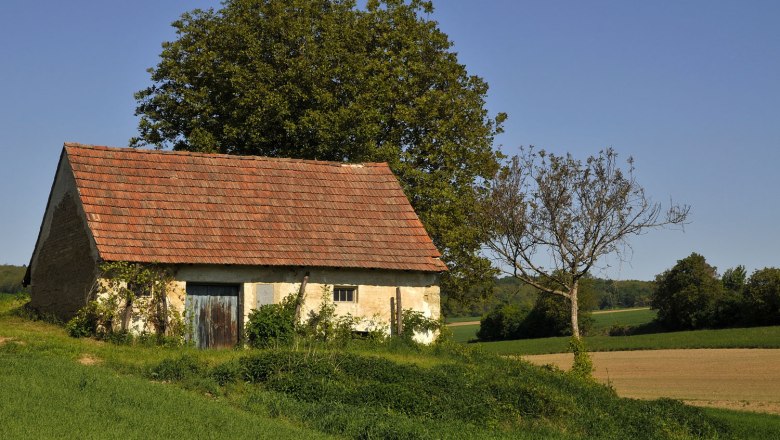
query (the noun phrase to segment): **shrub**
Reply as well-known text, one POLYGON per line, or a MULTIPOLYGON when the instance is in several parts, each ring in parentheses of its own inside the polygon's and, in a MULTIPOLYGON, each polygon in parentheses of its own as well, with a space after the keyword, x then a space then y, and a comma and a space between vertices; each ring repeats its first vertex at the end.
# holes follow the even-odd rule
POLYGON ((402 337, 407 341, 412 342, 415 334, 428 334, 432 332, 439 332, 444 326, 443 321, 426 317, 422 312, 411 309, 404 309, 402 313, 402 318, 403 332, 402 337))
POLYGON ((224 386, 230 383, 234 383, 243 377, 243 369, 240 363, 236 361, 231 361, 216 366, 211 370, 210 375, 215 382, 221 386, 224 386))
POLYGON ((359 324, 362 320, 349 314, 337 316, 335 313, 336 306, 332 299, 331 292, 325 289, 322 296, 320 309, 310 311, 305 323, 299 327, 299 333, 307 339, 317 342, 343 344, 352 339, 355 326, 359 324))
POLYGON ((288 296, 282 303, 263 305, 259 308, 251 311, 245 326, 245 331, 247 342, 251 347, 257 348, 261 348, 290 341, 293 337, 295 333, 295 306, 294 297, 288 296))
POLYGON ((199 375, 207 370, 204 363, 194 356, 185 354, 175 359, 166 359, 162 361, 156 366, 151 369, 149 376, 154 379, 165 381, 180 381, 186 378, 199 375))
POLYGON ((81 308, 73 318, 66 323, 66 330, 69 336, 76 338, 87 337, 94 337, 97 335, 99 320, 97 309, 97 303, 94 301, 90 301, 85 307, 81 308))
POLYGON ((588 379, 592 378, 592 372, 593 368, 592 361, 586 349, 584 342, 582 338, 570 337, 569 348, 574 356, 571 373, 576 376, 588 379))
MULTIPOLYGON (((559 295, 540 292, 532 309, 514 304, 504 304, 498 306, 481 320, 480 328, 476 336, 482 340, 500 340, 536 338, 571 335, 570 314, 569 300, 559 295)), ((579 322, 580 332, 585 335, 591 326, 593 321, 589 313, 584 310, 580 309, 579 322)))
POLYGON ((496 340, 515 339, 520 335, 522 326, 527 317, 530 312, 530 308, 521 306, 516 304, 503 304, 496 307, 484 317, 480 322, 480 327, 477 333, 477 337, 481 340, 488 341, 496 340))
POLYGON ((615 323, 609 328, 608 333, 609 336, 628 336, 634 333, 634 327, 624 324, 615 323))
POLYGON ((128 324, 134 317, 143 323, 142 334, 150 332, 147 326, 151 325, 159 343, 179 345, 183 343, 187 327, 181 314, 176 310, 168 306, 168 297, 171 292, 170 286, 173 278, 169 270, 158 265, 121 262, 107 262, 100 265, 101 274, 100 281, 96 282, 90 294, 94 298, 78 311, 75 317, 65 326, 70 336, 77 337, 91 336, 122 344, 132 343, 134 339, 128 324), (143 295, 143 301, 136 296, 143 295))

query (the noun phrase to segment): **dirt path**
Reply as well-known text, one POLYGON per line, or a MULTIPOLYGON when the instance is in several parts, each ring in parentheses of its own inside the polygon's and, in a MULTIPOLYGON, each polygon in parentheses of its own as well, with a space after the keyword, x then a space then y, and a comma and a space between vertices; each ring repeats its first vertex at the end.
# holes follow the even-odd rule
MULTIPOLYGON (((665 397, 680 399, 695 405, 720 407, 780 414, 780 349, 698 349, 694 350, 658 350, 591 353, 595 368, 594 375, 600 382, 612 384, 620 396, 647 399, 665 397)), ((538 364, 553 364, 565 369, 569 369, 572 361, 571 354, 551 354, 547 355, 523 356, 526 360, 538 364)))
POLYGON ((639 307, 635 308, 623 309, 605 310, 601 310, 593 311, 590 313, 594 315, 601 314, 609 314, 616 313, 629 312, 645 310, 650 310, 650 307, 639 307))
POLYGON ((475 325, 479 325, 481 321, 466 321, 464 322, 456 322, 447 324, 447 326, 452 327, 462 326, 475 325))

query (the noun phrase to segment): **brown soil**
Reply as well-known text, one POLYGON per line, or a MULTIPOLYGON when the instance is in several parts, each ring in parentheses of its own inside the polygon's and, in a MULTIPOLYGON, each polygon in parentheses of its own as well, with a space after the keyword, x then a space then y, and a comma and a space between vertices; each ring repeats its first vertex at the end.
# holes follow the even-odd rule
POLYGON ((597 315, 598 314, 609 314, 616 313, 629 312, 643 310, 648 310, 651 308, 649 307, 639 307, 637 308, 622 309, 608 310, 600 310, 591 312, 591 314, 597 315))
POLYGON ((480 321, 467 321, 465 322, 458 322, 446 324, 449 326, 452 327, 462 326, 475 325, 479 325, 480 323, 480 321))
MULTIPOLYGON (((780 349, 698 349, 694 350, 658 350, 591 353, 595 368, 594 375, 600 382, 612 384, 620 396, 645 399, 668 397, 683 400, 691 404, 780 414, 780 349)), ((571 368, 572 354, 551 354, 547 355, 523 356, 526 360, 538 364, 552 364, 565 369, 571 368)))
POLYGON ((0 345, 2 345, 8 342, 12 342, 19 345, 25 345, 25 343, 14 338, 6 337, 0 337, 0 345))
POLYGON ((88 354, 84 354, 77 360, 80 364, 89 366, 97 364, 101 362, 101 360, 88 354))

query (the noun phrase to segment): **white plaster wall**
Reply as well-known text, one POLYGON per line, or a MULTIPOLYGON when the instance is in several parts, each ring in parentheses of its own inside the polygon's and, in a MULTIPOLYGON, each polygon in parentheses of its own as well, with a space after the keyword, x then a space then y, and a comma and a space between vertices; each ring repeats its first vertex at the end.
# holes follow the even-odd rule
MULTIPOLYGON (((278 304, 285 296, 297 294, 304 276, 308 273, 309 277, 305 292, 305 300, 302 311, 302 317, 306 317, 310 311, 317 310, 322 302, 323 295, 332 300, 333 286, 353 286, 357 288, 357 301, 349 303, 341 302, 336 303, 336 313, 342 315, 349 314, 372 322, 389 333, 390 311, 390 298, 395 298, 397 286, 401 288, 402 308, 420 311, 428 318, 436 319, 440 318, 440 293, 437 273, 376 270, 313 268, 267 267, 204 265, 183 265, 176 268, 175 275, 179 289, 185 290, 187 282, 239 284, 244 322, 251 310, 257 307, 258 292, 261 292, 261 302, 266 299, 264 293, 273 292, 273 302, 278 304)), ((416 335, 416 339, 422 342, 432 342, 434 334, 416 335)), ((364 322, 357 330, 368 330, 369 322, 364 322)))

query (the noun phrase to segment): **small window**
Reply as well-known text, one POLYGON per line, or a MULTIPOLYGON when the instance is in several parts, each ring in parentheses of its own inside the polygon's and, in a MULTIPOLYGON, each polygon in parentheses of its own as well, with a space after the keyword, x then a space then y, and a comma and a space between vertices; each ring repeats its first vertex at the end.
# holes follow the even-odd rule
POLYGON ((356 302, 356 287, 334 287, 333 296, 333 302, 356 302))

